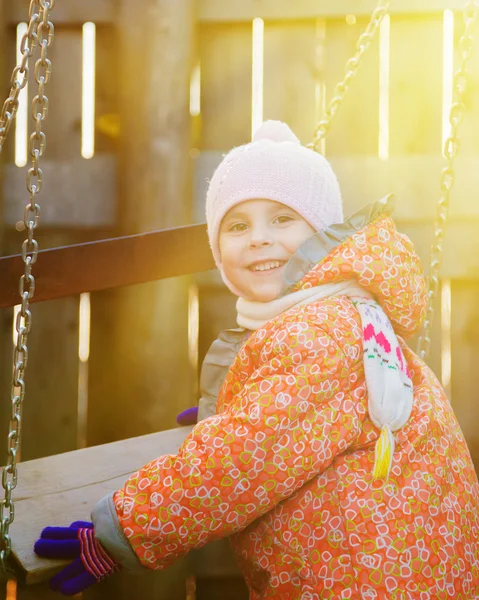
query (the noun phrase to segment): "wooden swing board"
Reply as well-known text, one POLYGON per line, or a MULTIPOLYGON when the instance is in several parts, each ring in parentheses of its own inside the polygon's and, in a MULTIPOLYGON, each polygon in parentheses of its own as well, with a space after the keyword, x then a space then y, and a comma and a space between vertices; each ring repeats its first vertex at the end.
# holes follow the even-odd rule
POLYGON ((43 528, 50 525, 67 526, 74 520, 89 520, 92 508, 105 495, 122 487, 128 476, 158 456, 176 453, 192 427, 183 427, 157 433, 26 462, 19 465, 18 485, 14 493, 15 511, 15 520, 10 530, 12 541, 12 552, 27 585, 44 582, 67 563, 61 561, 38 558, 33 551, 33 546, 43 528))

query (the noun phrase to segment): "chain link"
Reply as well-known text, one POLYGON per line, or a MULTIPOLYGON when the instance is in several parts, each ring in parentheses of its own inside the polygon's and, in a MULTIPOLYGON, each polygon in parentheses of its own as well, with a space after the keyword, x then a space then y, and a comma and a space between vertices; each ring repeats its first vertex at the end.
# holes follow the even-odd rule
POLYGON ((18 481, 17 462, 21 435, 22 409, 25 392, 25 372, 28 360, 28 335, 31 329, 31 314, 29 306, 35 291, 35 280, 32 274, 32 267, 36 262, 38 254, 38 244, 34 237, 35 230, 38 226, 40 207, 37 202, 37 197, 42 188, 43 178, 40 162, 46 147, 46 137, 42 129, 44 121, 48 114, 48 99, 44 92, 51 75, 51 63, 47 56, 49 46, 53 43, 54 27, 49 17, 55 0, 32 0, 30 4, 30 21, 27 32, 21 41, 20 48, 23 57, 20 65, 14 69, 12 77, 12 89, 9 97, 5 103, 0 118, 0 151, 4 143, 18 107, 18 96, 21 89, 25 87, 28 76, 28 60, 32 55, 35 44, 40 47, 40 56, 35 64, 34 75, 39 90, 32 102, 32 114, 35 124, 35 131, 30 135, 29 146, 32 166, 27 170, 26 185, 30 199, 24 210, 24 224, 28 235, 22 245, 22 257, 25 267, 19 282, 20 308, 15 321, 16 339, 13 360, 13 373, 11 389, 11 400, 12 414, 9 426, 7 463, 2 472, 2 485, 5 493, 4 499, 0 501, 0 569, 7 575, 10 571, 7 563, 11 550, 11 541, 9 529, 14 520, 14 504, 11 495, 18 481))
POLYGON ((434 317, 434 302, 438 295, 440 284, 440 272, 442 261, 444 237, 450 202, 450 196, 455 180, 454 162, 459 152, 460 144, 458 133, 465 116, 464 97, 468 80, 468 74, 467 67, 473 53, 474 40, 471 31, 479 15, 479 1, 471 0, 466 3, 463 14, 465 29, 459 43, 461 62, 459 68, 455 74, 453 84, 454 95, 449 118, 451 127, 450 134, 444 145, 444 156, 447 162, 441 173, 440 186, 441 192, 437 211, 433 246, 431 250, 428 297, 429 301, 428 309, 422 333, 418 341, 417 353, 424 360, 429 354, 431 343, 431 328, 434 317))
POLYGON ((323 141, 329 130, 331 124, 347 93, 351 82, 355 77, 361 65, 363 57, 369 48, 378 30, 383 19, 389 12, 391 0, 379 0, 376 8, 372 14, 370 21, 365 31, 359 38, 356 45, 356 52, 354 56, 347 61, 345 69, 346 73, 342 81, 337 84, 333 92, 333 96, 325 112, 324 118, 318 122, 314 135, 314 140, 307 146, 322 154, 323 148, 323 141))
POLYGON ((16 115, 19 104, 19 96, 21 91, 27 84, 29 73, 29 60, 32 55, 37 42, 37 32, 41 8, 40 0, 31 0, 29 14, 30 16, 28 28, 21 41, 20 46, 20 50, 22 58, 18 66, 14 68, 11 79, 11 87, 9 95, 3 105, 0 115, 0 152, 1 152, 8 135, 11 125, 16 115))

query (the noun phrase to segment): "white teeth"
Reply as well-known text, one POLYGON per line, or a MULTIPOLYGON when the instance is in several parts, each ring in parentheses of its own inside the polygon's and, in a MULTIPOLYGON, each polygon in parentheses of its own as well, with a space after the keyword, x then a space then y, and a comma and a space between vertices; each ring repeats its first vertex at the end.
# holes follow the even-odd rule
POLYGON ((281 263, 278 261, 270 261, 272 262, 264 263, 253 266, 253 271, 264 271, 269 270, 280 267, 281 263))

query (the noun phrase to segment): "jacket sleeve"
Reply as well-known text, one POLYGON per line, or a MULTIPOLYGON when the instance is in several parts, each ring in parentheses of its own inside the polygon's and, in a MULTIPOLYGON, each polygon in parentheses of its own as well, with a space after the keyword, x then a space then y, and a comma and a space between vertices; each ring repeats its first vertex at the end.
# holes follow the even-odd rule
POLYGON ((199 401, 198 412, 198 422, 217 413, 216 406, 220 390, 229 370, 237 355, 241 347, 251 332, 241 329, 230 329, 222 331, 217 339, 213 342, 204 359, 201 369, 200 383, 201 397, 199 401))
POLYGON ((151 569, 163 569, 191 549, 239 531, 267 512, 329 466, 337 455, 343 452, 353 443, 359 432, 360 421, 349 390, 349 370, 341 350, 330 336, 318 327, 306 325, 286 345, 280 334, 269 341, 269 360, 257 368, 226 404, 224 412, 207 418, 196 425, 176 455, 161 456, 133 474, 122 488, 106 501, 106 508, 94 511, 93 518, 99 539, 115 557, 131 566, 138 562, 151 569), (124 552, 127 539, 131 555, 125 560, 124 552))

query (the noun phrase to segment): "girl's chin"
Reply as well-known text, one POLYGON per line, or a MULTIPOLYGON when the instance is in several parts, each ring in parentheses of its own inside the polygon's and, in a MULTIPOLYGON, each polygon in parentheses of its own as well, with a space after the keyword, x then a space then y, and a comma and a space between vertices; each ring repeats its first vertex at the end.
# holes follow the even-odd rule
POLYGON ((241 297, 248 300, 258 302, 269 302, 276 299, 280 293, 282 288, 283 282, 281 274, 277 273, 273 275, 269 273, 262 277, 256 274, 251 277, 238 277, 229 279, 237 291, 241 293, 241 297))
POLYGON ((257 302, 269 302, 275 300, 278 296, 280 292, 280 286, 274 286, 274 288, 268 286, 268 288, 262 289, 250 289, 244 297, 250 300, 257 302))

